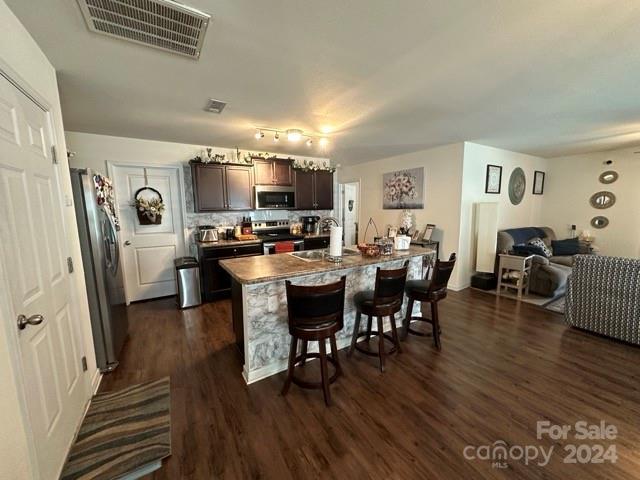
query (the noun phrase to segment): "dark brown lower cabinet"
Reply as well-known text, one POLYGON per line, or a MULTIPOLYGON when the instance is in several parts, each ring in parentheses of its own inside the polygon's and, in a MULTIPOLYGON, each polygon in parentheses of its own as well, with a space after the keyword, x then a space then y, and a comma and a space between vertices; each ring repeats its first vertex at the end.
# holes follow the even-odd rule
POLYGON ((231 277, 219 264, 220 260, 248 256, 261 255, 263 251, 261 243, 253 245, 241 245, 234 247, 222 247, 200 248, 200 269, 202 297, 203 301, 207 302, 229 297, 231 289, 231 277))

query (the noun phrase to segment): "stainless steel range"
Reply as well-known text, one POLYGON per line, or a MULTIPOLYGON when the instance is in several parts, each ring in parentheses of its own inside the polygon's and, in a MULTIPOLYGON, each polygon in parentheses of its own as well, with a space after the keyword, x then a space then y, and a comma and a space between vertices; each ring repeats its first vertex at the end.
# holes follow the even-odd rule
POLYGON ((259 239, 263 241, 263 246, 264 254, 266 255, 288 251, 300 251, 304 249, 304 236, 291 234, 288 220, 273 220, 271 221, 256 221, 252 222, 252 227, 253 233, 257 235, 259 239))

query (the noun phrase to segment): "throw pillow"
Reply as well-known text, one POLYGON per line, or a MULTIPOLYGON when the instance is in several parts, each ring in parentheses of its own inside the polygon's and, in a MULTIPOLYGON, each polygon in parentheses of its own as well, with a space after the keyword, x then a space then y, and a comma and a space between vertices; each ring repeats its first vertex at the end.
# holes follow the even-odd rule
POLYGON ((574 255, 580 253, 580 243, 578 238, 572 238, 563 240, 556 241, 552 241, 552 248, 555 256, 569 256, 574 255))
POLYGON ((521 244, 519 245, 514 245, 512 250, 515 255, 523 256, 538 255, 545 256, 544 251, 539 247, 532 245, 521 244))
POLYGON ((538 247, 543 251, 543 255, 548 258, 552 256, 553 254, 552 250, 547 246, 541 238, 536 237, 536 238, 531 239, 528 243, 528 244, 533 246, 538 247))

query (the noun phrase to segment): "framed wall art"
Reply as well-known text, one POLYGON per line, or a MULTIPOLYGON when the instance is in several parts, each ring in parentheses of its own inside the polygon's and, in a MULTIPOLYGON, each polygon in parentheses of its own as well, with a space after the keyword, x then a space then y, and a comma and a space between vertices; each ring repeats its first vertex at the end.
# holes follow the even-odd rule
POLYGON ((502 168, 501 166, 493 165, 487 165, 486 174, 485 189, 485 193, 494 194, 500 194, 501 190, 502 168))

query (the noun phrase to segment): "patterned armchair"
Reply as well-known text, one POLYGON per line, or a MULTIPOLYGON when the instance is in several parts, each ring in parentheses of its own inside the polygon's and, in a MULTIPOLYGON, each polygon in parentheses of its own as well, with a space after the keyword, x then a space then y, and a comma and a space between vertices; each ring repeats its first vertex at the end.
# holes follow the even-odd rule
POLYGON ((569 281, 566 298, 565 321, 568 325, 587 330, 613 338, 640 345, 640 260, 624 258, 587 255, 577 255, 569 281))

